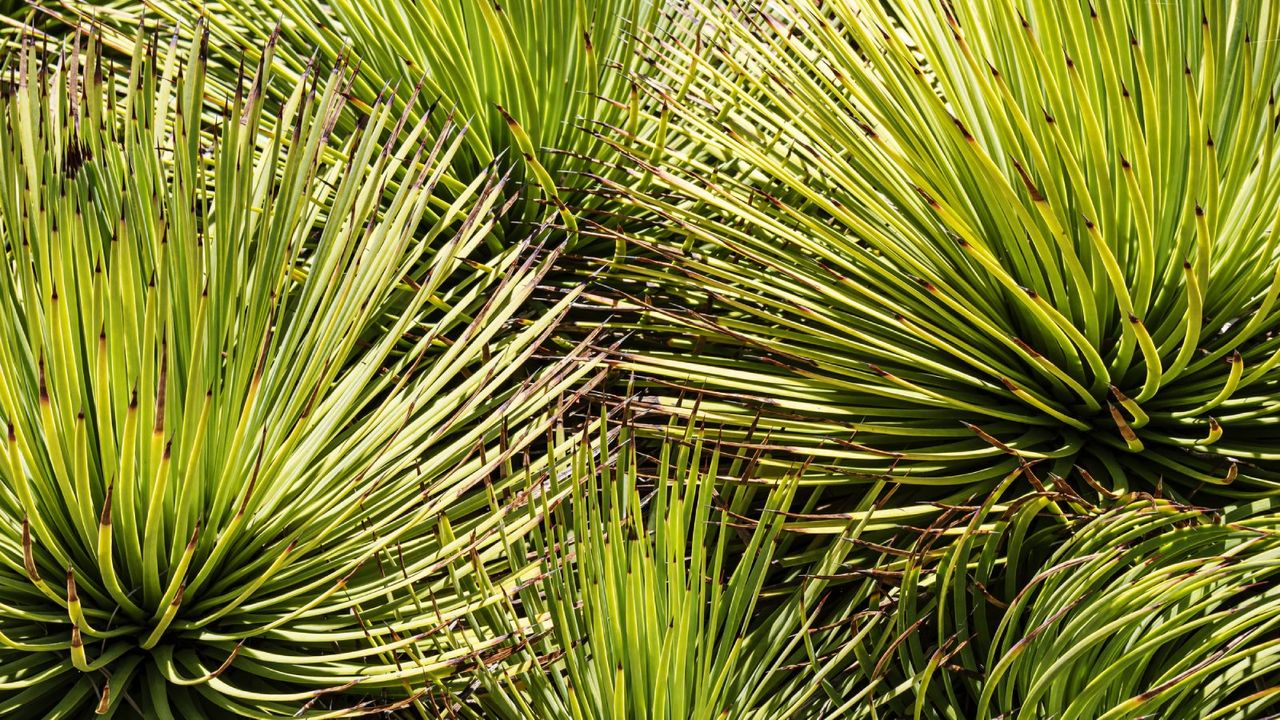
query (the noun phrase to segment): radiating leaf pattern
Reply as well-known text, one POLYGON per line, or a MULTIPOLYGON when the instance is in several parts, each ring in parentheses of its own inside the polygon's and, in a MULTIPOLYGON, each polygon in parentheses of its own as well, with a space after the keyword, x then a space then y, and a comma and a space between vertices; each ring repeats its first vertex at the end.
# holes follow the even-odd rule
POLYGON ((0 233, 6 248, 0 283, 6 302, 0 318, 0 411, 6 443, 0 499, 0 667, 0 715, 72 718, 131 709, 147 717, 289 716, 377 706, 379 696, 421 698, 495 640, 461 619, 485 597, 470 590, 470 574, 491 563, 500 583, 514 583, 537 568, 504 558, 503 543, 537 521, 528 498, 547 462, 518 458, 534 442, 553 451, 560 402, 593 370, 590 362, 562 360, 533 373, 528 363, 574 295, 531 317, 518 317, 554 256, 518 246, 488 266, 469 260, 503 209, 495 204, 504 178, 495 171, 482 172, 452 204, 439 204, 433 190, 462 141, 456 128, 432 136, 425 121, 407 125, 385 101, 358 120, 364 130, 340 148, 345 162, 329 162, 323 151, 343 106, 351 68, 313 66, 292 91, 276 126, 289 136, 258 132, 271 53, 223 111, 204 104, 205 35, 186 47, 141 35, 131 71, 107 77, 96 40, 57 63, 30 47, 19 62, 0 133, 0 233), (431 630, 456 622, 451 638, 431 630), (343 694, 357 685, 363 700, 343 694))
POLYGON ((189 23, 206 17, 228 56, 257 45, 278 23, 290 52, 281 56, 284 74, 295 77, 314 54, 332 61, 346 56, 363 71, 352 81, 351 93, 359 102, 371 103, 392 87, 391 103, 417 119, 439 105, 469 129, 453 165, 463 182, 497 158, 510 158, 514 173, 528 186, 520 219, 539 220, 550 209, 571 229, 576 229, 576 215, 591 196, 583 191, 588 171, 597 173, 608 146, 580 130, 581 123, 593 121, 636 127, 640 97, 623 70, 640 66, 636 34, 663 26, 663 4, 649 0, 521 0, 517 2, 418 0, 341 0, 337 2, 272 0, 165 0, 151 4, 166 18, 189 23))
MULTIPOLYGON (((966 580, 946 590, 941 580, 915 594, 936 624, 949 667, 922 667, 924 680, 914 711, 917 717, 953 717, 957 708, 971 708, 969 717, 1133 718, 1156 717, 1250 718, 1266 716, 1280 695, 1274 680, 1280 666, 1275 630, 1280 621, 1276 584, 1279 518, 1272 511, 1256 515, 1239 510, 1224 516, 1148 497, 1127 496, 1069 521, 1069 537, 1015 582, 992 580, 1001 570, 960 543, 949 549, 938 577, 957 577, 958 568, 975 568, 966 580)), ((1024 533, 1031 508, 1025 505, 1020 522, 1011 522, 996 534, 1024 533)), ((913 644, 925 648, 936 640, 924 632, 913 644)), ((920 663, 904 652, 903 663, 920 663)))
POLYGON ((1280 334, 1280 107, 1280 9, 1267 2, 1048 0, 35 0, 0 4, 0 717, 45 718, 397 717, 526 720, 1231 719, 1280 718, 1280 334))
POLYGON ((1195 3, 943 2, 899 3, 893 16, 879 2, 795 2, 764 6, 689 2, 684 22, 697 27, 700 42, 653 36, 660 71, 636 78, 662 107, 651 120, 667 129, 661 140, 600 131, 634 158, 635 178, 613 187, 662 228, 633 237, 636 247, 658 254, 620 264, 619 283, 651 311, 649 330, 671 334, 669 351, 630 353, 629 365, 682 387, 713 390, 739 402, 704 407, 707 419, 770 432, 775 443, 818 454, 855 473, 923 484, 989 482, 1027 460, 1042 460, 1053 475, 1067 477, 1077 465, 1116 488, 1174 485, 1186 497, 1209 493, 1238 497, 1274 494, 1279 457, 1265 440, 1276 434, 1280 306, 1280 186, 1270 180, 1276 169, 1277 14, 1266 4, 1195 3))

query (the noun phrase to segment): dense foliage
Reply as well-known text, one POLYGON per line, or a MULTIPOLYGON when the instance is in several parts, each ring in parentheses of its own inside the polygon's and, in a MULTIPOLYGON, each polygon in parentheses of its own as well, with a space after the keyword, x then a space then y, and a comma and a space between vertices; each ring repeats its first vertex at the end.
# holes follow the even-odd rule
POLYGON ((452 204, 433 203, 435 184, 461 141, 449 128, 437 136, 396 121, 387 102, 374 107, 361 134, 340 147, 328 142, 350 75, 343 65, 295 87, 276 126, 293 129, 288 137, 259 133, 262 89, 272 82, 269 55, 225 112, 206 112, 203 101, 204 41, 187 48, 138 48, 132 72, 105 79, 96 46, 45 79, 31 59, 22 59, 0 132, 2 227, 9 254, 0 278, 6 302, 0 356, 0 399, 7 437, 0 504, 5 622, 0 640, 5 716, 76 717, 90 706, 107 713, 126 703, 147 717, 275 715, 345 703, 314 692, 357 683, 365 694, 443 676, 491 640, 482 629, 457 628, 449 642, 426 631, 467 614, 466 577, 532 520, 499 497, 528 490, 545 458, 516 469, 513 454, 545 440, 559 395, 578 386, 591 363, 559 361, 536 371, 521 370, 573 297, 517 322, 515 317, 551 260, 518 245, 491 266, 468 262, 494 222, 501 175, 485 171, 452 204), (382 206, 383 189, 400 172, 405 178, 382 206))
POLYGON ((737 428, 772 429, 775 442, 799 446, 854 474, 928 484, 991 482, 1026 460, 1041 460, 1045 473, 1066 478, 1076 465, 1113 490, 1150 488, 1162 482, 1183 498, 1270 496, 1280 485, 1280 456, 1266 439, 1276 437, 1280 358, 1280 192, 1276 128, 1280 59, 1268 39, 1280 34, 1280 18, 1268 4, 1126 3, 1089 4, 1056 0, 1010 4, 973 1, 903 3, 892 16, 879 2, 793 3, 760 14, 714 3, 693 5, 688 20, 715 48, 710 54, 677 38, 655 38, 661 72, 645 78, 645 89, 660 99, 666 142, 619 136, 650 184, 619 187, 639 208, 667 221, 636 239, 656 253, 621 268, 656 321, 645 329, 674 334, 671 351, 634 354, 633 365, 647 373, 726 396, 705 414, 737 428))
POLYGON ((1280 11, 1265 2, 1162 3, 1139 0, 216 0, 0 3, 0 716, 24 718, 427 717, 532 720, 859 718, 1261 718, 1280 702, 1280 138, 1280 11))

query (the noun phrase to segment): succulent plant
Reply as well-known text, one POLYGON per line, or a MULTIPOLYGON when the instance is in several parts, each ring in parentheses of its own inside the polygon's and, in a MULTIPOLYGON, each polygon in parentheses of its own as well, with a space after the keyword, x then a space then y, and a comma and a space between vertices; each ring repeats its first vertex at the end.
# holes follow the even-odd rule
POLYGON ((469 259, 499 217, 500 173, 486 170, 446 204, 434 190, 463 140, 452 126, 434 135, 380 101, 357 120, 362 132, 337 145, 329 135, 345 105, 351 69, 311 67, 291 91, 271 135, 260 130, 272 50, 224 108, 205 102, 205 35, 186 46, 141 35, 128 73, 105 71, 98 39, 81 35, 57 58, 24 47, 0 104, 0 238, 2 242, 0 330, 0 563, 0 713, 7 717, 83 717, 91 711, 153 718, 338 716, 390 705, 420 705, 451 676, 500 639, 464 621, 472 605, 492 601, 468 588, 479 567, 502 583, 518 583, 531 567, 506 555, 504 542, 535 525, 543 459, 520 460, 534 445, 556 450, 560 400, 594 370, 576 357, 528 365, 574 294, 520 317, 556 253, 525 243, 486 265, 469 259))
MULTIPOLYGON (((658 70, 634 76, 658 107, 648 119, 664 132, 640 137, 600 125, 597 135, 627 153, 634 177, 610 185, 654 225, 630 236, 634 257, 617 264, 617 284, 648 314, 641 325, 664 349, 631 344, 627 364, 663 384, 716 393, 721 401, 701 404, 701 416, 803 455, 811 452, 848 472, 923 485, 993 483, 1021 463, 1037 462, 1046 481, 1116 489, 1164 487, 1180 496, 1259 497, 1280 489, 1280 456, 1274 451, 1280 382, 1280 186, 1270 180, 1277 168, 1278 16, 1264 4, 938 0, 916 3, 799 0, 775 4, 684 2, 683 23, 698 30, 698 43, 660 35, 650 38, 658 70)), ((683 414, 692 406, 669 393, 665 404, 683 414)))
POLYGON ((986 665, 988 673, 978 705, 980 716, 1015 713, 1028 717, 1047 714, 1063 718, 1122 718, 1153 715, 1234 718, 1256 717, 1279 699, 1273 682, 1280 669, 1280 642, 1275 639, 1280 620, 1280 586, 1276 582, 1280 552, 1280 519, 1274 513, 1219 525, 1203 512, 1139 498, 1089 520, 1013 599, 993 636, 986 665))
POLYGON ((994 553, 954 544, 922 587, 907 594, 904 618, 923 617, 929 629, 911 641, 919 647, 896 659, 919 678, 914 717, 945 718, 964 707, 967 718, 1013 717, 1100 718, 1177 717, 1262 718, 1280 697, 1273 679, 1280 670, 1280 646, 1274 638, 1280 622, 1277 554, 1280 550, 1280 517, 1265 508, 1240 508, 1224 515, 1145 496, 1128 495, 1088 509, 1056 526, 1059 533, 1026 534, 1038 508, 1026 504, 993 532, 1015 555, 1030 556, 1021 545, 1051 543, 1041 562, 1019 568, 1001 567, 994 553), (931 647, 933 663, 922 662, 931 647))
POLYGON ((650 0, 522 0, 518 2, 374 0, 202 0, 198 2, 160 0, 149 5, 164 18, 188 24, 207 18, 226 69, 231 69, 278 25, 283 49, 277 56, 280 73, 296 77, 314 55, 333 61, 343 57, 359 68, 349 91, 357 103, 370 103, 390 91, 392 104, 418 119, 438 106, 434 127, 446 116, 469 129, 452 165, 462 183, 499 158, 509 158, 515 184, 524 190, 511 219, 535 223, 553 211, 568 229, 577 229, 576 216, 594 196, 585 190, 608 147, 580 129, 582 123, 593 120, 636 126, 641 96, 631 85, 624 70, 640 66, 636 34, 663 26, 664 4, 650 0))
POLYGON ((885 699, 903 691, 882 688, 860 661, 891 646, 895 630, 888 614, 876 612, 880 583, 872 574, 842 574, 843 565, 889 564, 873 542, 894 534, 876 521, 871 502, 858 513, 838 517, 813 514, 807 498, 797 498, 796 476, 775 482, 753 478, 751 458, 722 453, 703 427, 673 425, 656 447, 650 447, 625 421, 614 438, 580 444, 558 470, 572 491, 569 500, 548 514, 544 531, 530 532, 531 545, 544 560, 543 573, 513 596, 509 610, 482 623, 494 627, 511 626, 508 661, 480 675, 479 717, 537 720, 543 718, 611 719, 620 717, 733 719, 764 718, 870 717, 876 705, 868 699, 874 688, 885 699), (613 448, 610 454, 593 455, 592 448, 613 448))
POLYGON ((0 5, 0 698, 0 718, 413 717, 598 720, 1264 718, 1280 695, 1280 199, 1280 13, 1268 2, 1045 0, 35 0, 0 5))

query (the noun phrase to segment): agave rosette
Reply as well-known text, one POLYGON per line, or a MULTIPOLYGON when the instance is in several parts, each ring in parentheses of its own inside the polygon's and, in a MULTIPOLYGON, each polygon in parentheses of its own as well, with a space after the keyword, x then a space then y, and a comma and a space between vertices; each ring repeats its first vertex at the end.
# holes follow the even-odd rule
POLYGON ((1045 491, 1020 494, 1018 484, 1028 467, 1007 475, 992 491, 966 505, 948 507, 945 536, 929 530, 896 568, 896 582, 890 591, 894 644, 879 659, 878 670, 889 677, 908 678, 913 691, 876 701, 891 715, 916 718, 997 717, 1113 718, 1172 717, 1259 718, 1280 696, 1275 677, 1280 660, 1273 637, 1280 618, 1276 593, 1277 518, 1272 500, 1262 500, 1221 511, 1181 504, 1143 493, 1107 496, 1095 506, 1077 496, 1045 491))
MULTIPOLYGON (((701 405, 702 418, 727 425, 726 438, 769 437, 775 447, 817 455, 853 474, 921 484, 994 483, 1024 462, 1039 462, 1046 480, 1072 475, 1118 489, 1164 485, 1176 494, 1265 495, 1280 489, 1276 449, 1280 384, 1280 183, 1275 183, 1279 17, 1264 3, 927 2, 883 4, 858 0, 726 4, 696 0, 683 4, 683 23, 699 30, 697 44, 670 35, 650 38, 657 71, 636 78, 660 107, 648 120, 663 130, 645 137, 602 126, 598 134, 625 149, 638 170, 612 189, 655 220, 655 228, 631 236, 636 255, 615 267, 618 286, 647 314, 638 324, 660 348, 628 353, 626 361, 658 384, 718 393, 722 402, 701 405)), ((664 406, 688 414, 692 402, 659 391, 664 406)))
POLYGON ((919 616, 927 630, 914 636, 895 660, 921 680, 912 711, 917 718, 952 718, 956 709, 966 708, 966 717, 1140 718, 1157 717, 1259 718, 1280 699, 1280 644, 1275 640, 1280 622, 1280 564, 1280 520, 1271 509, 1242 507, 1221 515, 1147 496, 1128 495, 1087 510, 1060 527, 1070 533, 1026 532, 1037 509, 1030 504, 1000 522, 995 534, 1025 557, 1022 566, 1001 567, 993 555, 959 543, 949 548, 935 575, 908 574, 923 583, 905 582, 900 626, 919 616), (1046 551, 1041 559, 1028 562, 1024 542, 1046 551))
POLYGON ((1280 181, 1280 14, 1267 3, 929 0, 155 0, 97 5, 50 0, 31 4, 39 28, 0 28, 0 382, 0 712, 4 717, 339 717, 378 713, 425 717, 614 719, 1260 717, 1280 699, 1280 519, 1280 181), (586 286, 561 251, 595 252, 590 236, 617 240, 586 286), (93 19, 87 34, 55 20, 93 19), (152 35, 151 15, 175 25, 152 35))
MULTIPOLYGON (((583 443, 558 465, 571 486, 571 499, 547 515, 551 522, 530 536, 535 553, 544 558, 545 572, 514 596, 505 618, 529 618, 526 625, 511 621, 510 659, 477 677, 485 692, 477 700, 478 716, 528 720, 561 717, 605 719, 618 717, 730 719, 872 717, 877 706, 910 692, 910 681, 877 660, 891 656, 896 630, 884 592, 896 566, 906 565, 888 546, 917 538, 869 495, 854 513, 825 515, 792 474, 780 482, 754 478, 754 459, 723 451, 700 426, 668 426, 652 457, 637 448, 651 446, 627 423, 612 442, 604 437, 595 446, 614 448, 603 463, 583 443)), ((500 612, 487 625, 504 626, 500 612)))
POLYGON ((221 109, 205 105, 205 35, 186 45, 140 38, 129 73, 104 73, 98 38, 77 35, 57 57, 26 45, 0 101, 0 234, 5 254, 0 269, 0 438, 0 713, 8 717, 82 717, 91 712, 152 717, 337 716, 429 701, 429 694, 499 639, 466 621, 473 607, 491 601, 471 580, 481 568, 499 584, 516 584, 537 571, 505 546, 535 523, 546 462, 521 460, 534 444, 561 452, 569 441, 555 429, 562 402, 594 369, 575 355, 529 365, 576 292, 564 293, 539 312, 526 312, 555 253, 520 245, 484 264, 471 259, 501 215, 502 176, 487 169, 444 202, 436 187, 463 142, 455 127, 405 121, 387 100, 372 103, 348 140, 331 138, 349 89, 350 69, 310 67, 290 90, 270 133, 262 131, 263 99, 272 84, 269 42, 260 68, 221 109))
MULTIPOLYGON (((168 20, 190 24, 206 19, 218 41, 224 75, 279 25, 283 47, 277 58, 281 74, 296 78, 315 55, 333 61, 346 56, 358 70, 349 89, 358 103, 371 103, 390 87, 395 95, 392 102, 416 120, 438 105, 453 112, 469 129, 454 161, 456 176, 464 181, 498 158, 507 158, 524 193, 511 220, 540 221, 551 211, 571 230, 577 227, 576 214, 592 200, 586 171, 598 168, 609 147, 579 129, 588 119, 628 125, 638 132, 640 96, 625 73, 641 63, 635 34, 663 27, 662 3, 649 0, 528 0, 508 3, 474 0, 461 2, 396 0, 301 0, 203 0, 149 3, 150 8, 168 20)), ((350 124, 342 124, 339 133, 351 131, 350 124)))

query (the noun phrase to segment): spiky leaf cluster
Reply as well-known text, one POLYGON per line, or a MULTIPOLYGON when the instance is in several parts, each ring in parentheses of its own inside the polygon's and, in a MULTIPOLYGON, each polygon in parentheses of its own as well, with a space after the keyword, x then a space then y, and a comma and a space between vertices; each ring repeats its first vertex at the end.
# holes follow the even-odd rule
POLYGON ((755 480, 752 458, 723 453, 697 426, 669 426, 654 458, 638 450, 646 443, 625 423, 614 440, 602 438, 597 447, 614 449, 611 455, 592 456, 584 441, 567 460, 571 497, 533 537, 547 571, 512 599, 521 605, 487 624, 513 626, 510 659, 494 672, 481 674, 483 716, 514 719, 647 717, 711 719, 861 717, 905 689, 890 687, 872 671, 872 659, 891 650, 895 631, 890 614, 880 610, 882 583, 873 574, 843 573, 845 566, 881 566, 887 574, 892 563, 877 543, 894 543, 899 530, 876 516, 871 498, 858 512, 842 516, 815 513, 816 498, 800 491, 795 475, 777 484, 755 480), (516 618, 528 617, 526 629, 516 629, 516 618))
POLYGON ((1280 16, 1268 3, 1053 0, 422 0, 243 0, 86 3, 37 0, 39 27, 1 32, 0 123, 0 715, 20 717, 337 717, 367 714, 524 720, 652 718, 1261 718, 1280 700, 1277 490, 1280 479, 1280 184, 1276 183, 1280 16))
POLYGON ((984 508, 977 516, 991 521, 991 540, 977 547, 967 539, 948 548, 935 575, 909 570, 904 589, 904 623, 915 617, 923 619, 895 660, 917 676, 919 690, 912 708, 916 717, 945 718, 964 707, 969 717, 1137 718, 1144 717, 1264 718, 1280 696, 1274 681, 1280 667, 1277 555, 1280 550, 1280 517, 1264 508, 1239 508, 1223 515, 1146 496, 1129 494, 1035 532, 1035 517, 1048 507, 1042 498, 1001 519, 984 508), (1005 543, 1011 558, 1023 557, 1023 565, 1001 567, 992 550, 1005 543))
POLYGON ((206 17, 223 51, 233 65, 238 53, 257 44, 278 23, 291 53, 281 55, 283 73, 296 76, 316 54, 332 62, 345 56, 362 71, 353 79, 351 92, 360 102, 371 103, 391 90, 390 101, 416 119, 438 106, 469 130, 453 164, 462 182, 499 157, 509 158, 517 180, 526 188, 517 220, 536 221, 553 211, 568 228, 576 228, 576 215, 591 196, 582 190, 591 183, 586 173, 598 171, 609 146, 580 131, 582 122, 597 121, 629 126, 638 133, 639 96, 625 72, 641 65, 637 34, 662 28, 664 4, 645 0, 523 0, 517 2, 417 0, 302 0, 220 0, 216 1, 151 3, 168 20, 189 24, 206 17))
POLYGON ((797 1, 777 4, 686 3, 686 24, 697 30, 697 43, 675 35, 652 38, 659 71, 636 77, 662 108, 650 120, 665 127, 663 136, 637 137, 600 128, 641 167, 614 189, 655 218, 655 229, 635 237, 638 257, 619 266, 619 283, 651 313, 646 326, 670 349, 631 354, 631 365, 664 382, 716 392, 723 402, 703 406, 703 416, 822 458, 852 473, 922 484, 991 483, 1023 462, 1040 460, 1054 476, 1086 475, 1114 488, 1176 486, 1178 493, 1258 497, 1280 488, 1275 448, 1280 380, 1280 184, 1276 184, 1280 17, 1265 3, 924 2, 899 4, 797 1))
POLYGON ((551 258, 518 246, 487 265, 469 260, 498 218, 502 176, 486 170, 447 203, 435 191, 463 140, 452 126, 434 134, 381 102, 358 120, 361 131, 339 145, 330 138, 350 88, 350 68, 309 69, 289 93, 271 133, 262 132, 263 97, 273 80, 270 53, 223 108, 205 104, 206 36, 187 46, 140 37, 131 71, 106 74, 97 39, 77 36, 58 58, 25 46, 0 105, 0 238, 5 249, 0 271, 0 438, 0 713, 7 717, 82 717, 91 712, 153 718, 348 714, 385 704, 417 702, 496 640, 464 620, 471 606, 488 600, 472 588, 472 574, 492 563, 497 583, 518 583, 526 563, 506 560, 503 542, 534 523, 527 500, 544 461, 515 462, 531 443, 557 448, 552 429, 560 396, 591 371, 590 363, 555 361, 534 374, 527 362, 574 296, 520 318, 551 258))

